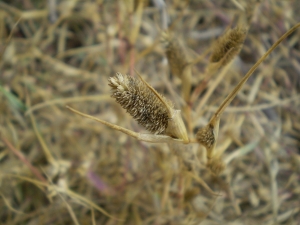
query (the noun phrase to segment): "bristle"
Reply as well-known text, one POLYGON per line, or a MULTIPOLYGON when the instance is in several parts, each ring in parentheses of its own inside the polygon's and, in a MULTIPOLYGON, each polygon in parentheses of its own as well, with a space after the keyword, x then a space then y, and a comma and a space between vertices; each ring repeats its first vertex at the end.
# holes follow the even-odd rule
POLYGON ((166 55, 168 60, 169 64, 172 74, 181 78, 183 71, 185 67, 188 63, 187 55, 183 46, 179 41, 168 32, 164 32, 162 35, 161 41, 165 46, 166 55))
POLYGON ((210 58, 210 62, 215 63, 221 63, 220 67, 221 66, 224 66, 230 62, 233 58, 233 57, 237 55, 241 49, 243 44, 246 37, 247 29, 245 28, 240 27, 236 27, 236 28, 230 30, 217 41, 219 42, 215 45, 210 58))
MULTIPOLYGON (((145 127, 145 129, 155 134, 162 134, 166 129, 168 125, 169 116, 168 115, 168 110, 165 105, 150 89, 145 83, 128 75, 122 75, 121 73, 117 73, 117 75, 113 77, 109 78, 109 86, 111 86, 112 94, 111 96, 116 99, 117 102, 141 125, 145 127)), ((166 100, 167 104, 171 107, 173 107, 170 101, 166 100)), ((162 95, 162 98, 166 99, 162 95)))

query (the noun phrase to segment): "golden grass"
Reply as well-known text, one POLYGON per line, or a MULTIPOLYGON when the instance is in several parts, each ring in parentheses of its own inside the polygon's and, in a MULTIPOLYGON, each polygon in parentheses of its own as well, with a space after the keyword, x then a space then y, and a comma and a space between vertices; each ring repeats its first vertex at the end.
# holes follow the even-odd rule
POLYGON ((67 105, 112 124, 116 124, 136 133, 147 133, 110 96, 108 79, 117 72, 133 74, 134 69, 141 72, 149 84, 168 99, 174 102, 174 108, 183 110, 190 138, 195 138, 194 133, 209 122, 213 114, 223 101, 261 56, 289 29, 300 21, 300 10, 297 1, 261 1, 255 4, 247 1, 167 1, 165 8, 161 1, 84 1, 13 1, 0 1, 0 180, 0 221, 5 224, 195 224, 298 224, 300 220, 300 182, 299 178, 300 130, 300 45, 300 30, 296 31, 283 41, 260 66, 231 103, 222 114, 215 152, 223 156, 222 161, 226 167, 220 176, 215 176, 207 167, 206 151, 196 143, 185 145, 179 143, 171 146, 172 152, 166 144, 141 142, 96 122, 78 116, 65 109, 67 105), (229 64, 208 75, 209 57, 218 38, 228 29, 240 25, 243 21, 247 21, 247 35, 241 51, 229 64), (191 57, 187 91, 191 86, 191 93, 182 90, 184 80, 169 75, 164 46, 159 43, 161 31, 166 29, 166 17, 169 21, 169 31, 185 43, 187 57, 191 57))

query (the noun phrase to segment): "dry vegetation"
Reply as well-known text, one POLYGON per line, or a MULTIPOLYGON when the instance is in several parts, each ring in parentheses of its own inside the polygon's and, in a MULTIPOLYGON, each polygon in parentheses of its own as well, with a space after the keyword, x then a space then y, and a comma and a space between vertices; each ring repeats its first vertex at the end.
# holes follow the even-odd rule
MULTIPOLYGON (((150 1, 58 0, 39 1, 35 0, 6 0, 0 2, 0 181, 0 220, 5 225, 22 224, 87 224, 126 225, 153 224, 157 225, 262 224, 300 224, 300 29, 296 31, 283 41, 258 68, 222 115, 216 149, 226 169, 216 175, 206 158, 205 148, 197 143, 168 145, 163 143, 145 143, 91 120, 83 118, 66 109, 65 104, 109 122, 137 132, 147 133, 110 95, 109 78, 118 72, 134 75, 134 69, 140 72, 145 80, 168 99, 172 100, 175 108, 182 110, 189 137, 194 140, 198 129, 206 125, 220 104, 258 59, 289 29, 300 21, 300 4, 295 0, 263 0, 259 1, 225 0, 212 1, 206 0, 166 0, 167 8, 162 7, 161 0, 150 1), (234 53, 231 62, 211 54, 218 42, 216 38, 241 24, 247 31, 244 45, 230 50, 229 54, 234 53), (174 38, 180 49, 173 55, 167 38, 174 38), (170 69, 165 56, 180 60, 170 69), (168 25, 169 31, 161 35, 168 25)), ((233 44, 229 43, 220 52, 224 51, 233 44)))

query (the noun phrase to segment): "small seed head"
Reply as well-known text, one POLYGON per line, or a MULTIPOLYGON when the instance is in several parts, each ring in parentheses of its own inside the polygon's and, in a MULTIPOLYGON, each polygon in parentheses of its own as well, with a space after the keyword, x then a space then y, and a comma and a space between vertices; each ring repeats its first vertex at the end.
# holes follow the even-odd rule
POLYGON ((198 130, 197 135, 196 133, 196 138, 198 142, 207 148, 210 149, 212 148, 215 142, 215 138, 213 130, 213 128, 210 124, 198 130))
POLYGON ((172 74, 180 78, 182 78, 182 74, 185 67, 188 63, 188 56, 184 47, 182 43, 169 32, 164 32, 162 35, 161 42, 164 44, 167 58, 169 63, 172 74))
POLYGON ((233 29, 232 29, 227 32, 221 37, 219 39, 217 44, 215 45, 210 58, 210 62, 214 63, 218 63, 222 64, 219 66, 224 66, 230 62, 240 51, 243 45, 247 32, 247 28, 237 27, 233 29))

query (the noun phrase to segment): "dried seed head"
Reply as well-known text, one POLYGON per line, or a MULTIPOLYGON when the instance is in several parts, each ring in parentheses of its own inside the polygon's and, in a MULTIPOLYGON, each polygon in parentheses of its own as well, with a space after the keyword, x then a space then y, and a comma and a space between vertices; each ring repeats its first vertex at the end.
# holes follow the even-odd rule
POLYGON ((237 27, 233 29, 231 29, 227 32, 221 37, 219 39, 217 44, 215 45, 210 58, 210 62, 215 63, 220 63, 220 66, 224 66, 230 62, 239 52, 241 49, 247 34, 247 28, 237 27))
POLYGON ((188 56, 184 47, 182 43, 181 43, 169 32, 163 32, 162 35, 161 41, 165 46, 166 55, 169 63, 172 74, 181 78, 182 76, 183 71, 185 67, 188 63, 188 56))
POLYGON ((207 154, 207 168, 217 175, 222 172, 225 168, 225 164, 222 161, 220 152, 215 152, 216 141, 218 136, 220 118, 216 115, 212 117, 212 118, 206 126, 198 130, 196 137, 197 141, 206 148, 207 154))
POLYGON ((128 75, 122 75, 121 73, 117 73, 117 75, 113 77, 109 78, 109 85, 112 89, 112 97, 115 98, 118 103, 135 119, 136 119, 139 124, 145 127, 145 129, 155 134, 160 134, 164 133, 168 126, 168 123, 170 119, 170 108, 174 108, 171 102, 162 96, 159 97, 141 80, 136 79, 128 75), (162 98, 164 102, 162 102, 160 98, 162 98))
POLYGON ((214 155, 214 149, 216 145, 216 141, 218 137, 219 129, 220 117, 215 115, 214 115, 206 126, 198 130, 197 134, 196 132, 196 137, 197 141, 205 147, 207 151, 207 157, 208 159, 213 157, 214 155))
POLYGON ((207 153, 208 157, 211 157, 212 151, 215 145, 216 139, 215 140, 214 127, 210 124, 208 124, 208 125, 198 130, 196 137, 197 141, 207 149, 207 153))

